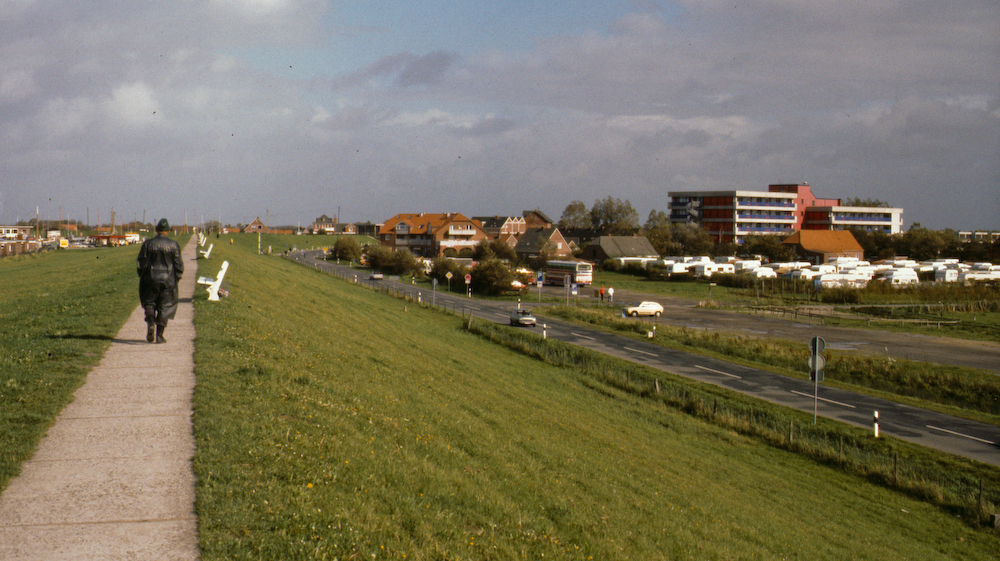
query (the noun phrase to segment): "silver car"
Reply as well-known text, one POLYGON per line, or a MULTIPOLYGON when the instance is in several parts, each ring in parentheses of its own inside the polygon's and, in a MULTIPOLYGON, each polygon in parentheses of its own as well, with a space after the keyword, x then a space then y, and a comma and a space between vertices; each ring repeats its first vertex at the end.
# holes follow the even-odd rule
POLYGON ((517 326, 521 325, 534 327, 536 324, 536 319, 529 309, 521 308, 512 311, 510 315, 510 324, 513 326, 517 326))
POLYGON ((645 302, 636 303, 629 305, 623 308, 623 316, 627 316, 636 317, 641 315, 644 316, 651 316, 660 317, 664 311, 663 307, 659 303, 650 301, 643 301, 645 302))

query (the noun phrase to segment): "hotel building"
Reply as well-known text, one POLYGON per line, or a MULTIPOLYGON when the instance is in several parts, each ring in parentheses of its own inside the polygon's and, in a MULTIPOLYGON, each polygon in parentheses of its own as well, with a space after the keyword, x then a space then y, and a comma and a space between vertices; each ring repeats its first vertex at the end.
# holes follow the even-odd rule
POLYGON ((888 233, 902 232, 902 208, 858 207, 841 206, 841 199, 824 199, 816 197, 807 183, 797 184, 771 184, 767 191, 700 191, 670 192, 670 218, 673 223, 697 223, 720 243, 732 242, 741 243, 747 235, 762 234, 789 235, 796 230, 837 230, 855 227, 888 233))

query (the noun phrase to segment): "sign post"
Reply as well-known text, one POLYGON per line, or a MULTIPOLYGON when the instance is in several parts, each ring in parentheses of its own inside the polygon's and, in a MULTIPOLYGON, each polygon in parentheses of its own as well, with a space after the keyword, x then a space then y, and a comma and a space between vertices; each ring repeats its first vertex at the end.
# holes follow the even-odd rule
POLYGON ((466 274, 465 277, 465 282, 467 286, 467 293, 469 298, 471 298, 471 281, 472 277, 471 274, 466 274))
POLYGON ((817 421, 818 399, 818 384, 823 380, 824 376, 825 357, 821 354, 825 348, 825 342, 822 337, 816 336, 809 343, 811 354, 809 361, 810 373, 810 381, 814 381, 814 425, 817 421))

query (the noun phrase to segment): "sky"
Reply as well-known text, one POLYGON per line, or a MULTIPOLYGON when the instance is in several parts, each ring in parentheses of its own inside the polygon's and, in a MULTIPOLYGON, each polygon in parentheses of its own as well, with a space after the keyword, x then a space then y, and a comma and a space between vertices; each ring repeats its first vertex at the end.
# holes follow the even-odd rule
POLYGON ((382 222, 401 212, 459 212, 468 216, 517 215, 537 208, 557 221, 569 202, 615 198, 630 201, 644 223, 651 211, 668 211, 668 192, 698 190, 767 190, 767 184, 808 182, 820 198, 875 198, 904 209, 904 228, 1000 229, 1000 3, 995 0, 781 1, 661 0, 431 1, 401 0, 1 0, 0 5, 0 224, 35 218, 107 221, 112 208, 121 219, 195 224, 210 220, 246 224, 258 217, 273 225, 309 225, 323 214, 349 222, 382 222))

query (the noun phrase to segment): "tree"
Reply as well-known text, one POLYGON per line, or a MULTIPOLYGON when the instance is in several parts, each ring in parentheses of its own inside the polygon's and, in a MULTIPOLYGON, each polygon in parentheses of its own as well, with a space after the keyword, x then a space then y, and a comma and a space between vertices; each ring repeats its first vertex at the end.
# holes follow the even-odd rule
POLYGON ((605 232, 609 235, 633 235, 638 229, 638 214, 628 200, 623 201, 609 196, 603 200, 596 200, 591 210, 591 227, 605 232))
POLYGON ((656 211, 654 208, 650 213, 643 227, 643 233, 660 255, 664 255, 668 254, 673 237, 673 226, 667 214, 662 211, 656 211))
POLYGON ((492 259, 480 263, 471 270, 472 279, 471 283, 473 291, 478 294, 493 295, 499 295, 511 290, 514 277, 509 267, 504 263, 496 259, 492 259))
POLYGON ((793 247, 782 243, 782 236, 778 235, 751 235, 746 237, 742 245, 741 252, 752 255, 760 255, 769 262, 785 262, 793 260, 795 256, 795 252, 793 247))
POLYGON ((448 286, 458 286, 466 271, 465 268, 450 258, 441 256, 433 260, 430 277, 437 279, 439 283, 448 286), (450 282, 446 273, 451 273, 452 277, 450 282))
POLYGON ((373 270, 396 275, 400 275, 412 273, 416 274, 422 270, 411 252, 406 249, 402 249, 395 251, 389 248, 382 246, 376 246, 369 249, 368 262, 373 270))
POLYGON ((333 254, 337 259, 341 259, 353 262, 358 260, 361 255, 361 248, 356 239, 352 236, 340 236, 336 241, 333 247, 333 254))
POLYGON ((573 228, 589 228, 591 225, 591 216, 586 206, 582 201, 574 200, 565 207, 557 226, 562 229, 573 228))
POLYGON ((886 208, 890 208, 889 203, 876 199, 863 199, 856 197, 854 198, 848 198, 843 201, 841 206, 852 207, 863 207, 886 208))
POLYGON ((670 250, 668 253, 674 255, 707 255, 712 249, 714 245, 712 237, 708 232, 697 225, 692 223, 681 223, 675 225, 673 231, 673 241, 670 245, 670 250))
POLYGON ((484 261, 495 258, 513 263, 517 260, 516 254, 513 248, 507 244, 499 240, 483 240, 475 245, 472 257, 478 261, 484 261))

